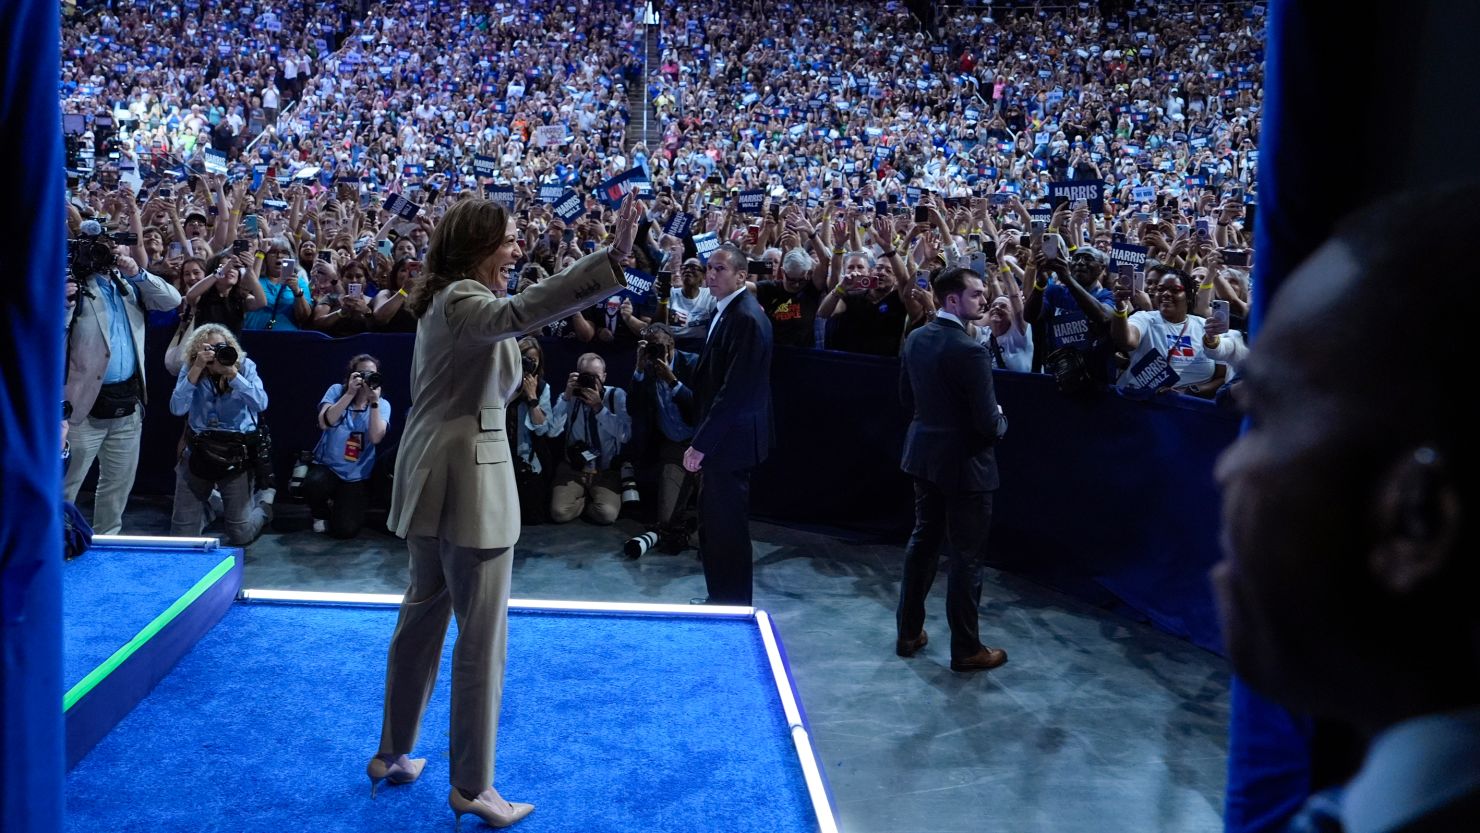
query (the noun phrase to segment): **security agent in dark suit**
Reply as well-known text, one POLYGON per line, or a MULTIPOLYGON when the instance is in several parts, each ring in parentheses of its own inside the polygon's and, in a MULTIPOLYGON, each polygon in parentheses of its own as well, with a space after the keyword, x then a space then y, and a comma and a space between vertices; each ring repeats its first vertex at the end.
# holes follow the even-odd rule
POLYGON ((718 303, 706 344, 694 373, 694 387, 699 404, 699 422, 689 449, 684 453, 684 467, 691 472, 704 472, 699 498, 700 544, 708 594, 707 603, 750 606, 752 602, 752 548, 748 525, 750 473, 768 454, 772 433, 770 370, 772 351, 772 325, 758 302, 745 288, 748 259, 738 247, 727 243, 711 254, 707 264, 705 282, 718 303))
POLYGON ((988 538, 994 493, 1000 484, 993 446, 1006 431, 1006 421, 995 399, 989 351, 967 333, 967 327, 983 318, 987 302, 981 276, 968 268, 946 268, 931 283, 940 310, 934 321, 909 335, 901 355, 900 397, 904 405, 915 413, 905 440, 902 469, 913 476, 916 499, 916 523, 906 551, 897 622, 896 654, 908 658, 927 644, 924 603, 936 575, 941 544, 947 539, 951 546, 947 593, 947 619, 951 632, 951 668, 956 671, 979 671, 1001 666, 1007 658, 1004 650, 985 647, 979 639, 978 624, 982 564, 988 538))

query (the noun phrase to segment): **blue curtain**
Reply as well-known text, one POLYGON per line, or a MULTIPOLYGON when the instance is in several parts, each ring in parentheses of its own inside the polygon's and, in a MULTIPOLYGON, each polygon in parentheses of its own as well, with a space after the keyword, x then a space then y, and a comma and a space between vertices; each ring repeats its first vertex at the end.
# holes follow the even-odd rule
POLYGON ((59 89, 60 24, 58 0, 6 0, 0 4, 0 125, 0 159, 8 160, 5 196, 0 205, 0 226, 19 247, 19 257, 9 267, 10 288, 0 296, 0 475, 4 509, 0 516, 0 738, 9 765, 0 781, 0 828, 9 833, 37 833, 60 830, 62 819, 63 748, 61 648, 60 418, 65 234, 59 89))

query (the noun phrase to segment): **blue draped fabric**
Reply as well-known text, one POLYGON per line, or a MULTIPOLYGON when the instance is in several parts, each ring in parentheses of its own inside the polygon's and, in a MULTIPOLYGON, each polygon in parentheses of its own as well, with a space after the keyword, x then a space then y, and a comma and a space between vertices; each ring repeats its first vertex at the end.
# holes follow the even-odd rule
POLYGON ((64 754, 63 750, 60 583, 62 557, 60 427, 61 412, 62 306, 65 242, 61 121, 57 84, 60 76, 60 20, 57 0, 4 0, 0 14, 0 156, 7 163, 6 196, 0 203, 0 226, 19 247, 10 267, 12 287, 0 297, 0 474, 5 509, 0 515, 0 746, 10 763, 0 781, 0 829, 8 833, 40 833, 62 829, 64 754))
MULTIPOLYGON (((1271 298, 1286 277, 1326 234, 1328 228, 1311 228, 1316 217, 1328 223, 1334 220, 1329 210, 1320 210, 1317 200, 1340 198, 1322 189, 1320 152, 1312 146, 1314 136, 1325 130, 1320 121, 1333 115, 1312 95, 1296 87, 1296 83, 1315 86, 1317 69, 1319 58, 1309 53, 1309 24, 1299 3, 1275 1, 1268 6, 1266 25, 1265 82, 1258 179, 1259 202, 1255 220, 1255 250, 1249 336, 1254 339, 1271 298)), ((1282 829, 1310 792, 1310 734, 1308 721, 1252 691, 1235 676, 1230 706, 1229 753, 1224 816, 1227 833, 1260 833, 1282 829)))

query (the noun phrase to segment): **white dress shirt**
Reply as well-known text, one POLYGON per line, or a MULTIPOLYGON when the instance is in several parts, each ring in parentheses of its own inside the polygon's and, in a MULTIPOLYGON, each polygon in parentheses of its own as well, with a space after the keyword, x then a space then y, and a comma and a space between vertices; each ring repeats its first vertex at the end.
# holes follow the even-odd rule
POLYGON ((706 342, 712 335, 719 323, 727 307, 742 293, 748 291, 744 286, 736 290, 725 297, 717 301, 715 313, 710 323, 710 327, 706 336, 706 342))

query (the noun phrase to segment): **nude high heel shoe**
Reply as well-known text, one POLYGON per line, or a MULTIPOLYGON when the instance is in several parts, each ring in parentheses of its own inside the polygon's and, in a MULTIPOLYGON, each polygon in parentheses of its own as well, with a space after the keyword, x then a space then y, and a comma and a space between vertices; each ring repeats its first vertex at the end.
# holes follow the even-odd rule
POLYGON ((420 776, 427 759, 411 759, 406 755, 393 756, 378 754, 367 764, 367 774, 371 782, 371 799, 375 798, 377 787, 383 780, 393 785, 402 785, 414 782, 420 776))
POLYGON ((461 817, 465 814, 473 814, 492 827, 501 828, 511 826, 530 814, 535 809, 532 804, 505 801, 493 787, 488 787, 474 799, 465 799, 455 786, 449 793, 449 804, 456 817, 455 829, 460 830, 461 817))

